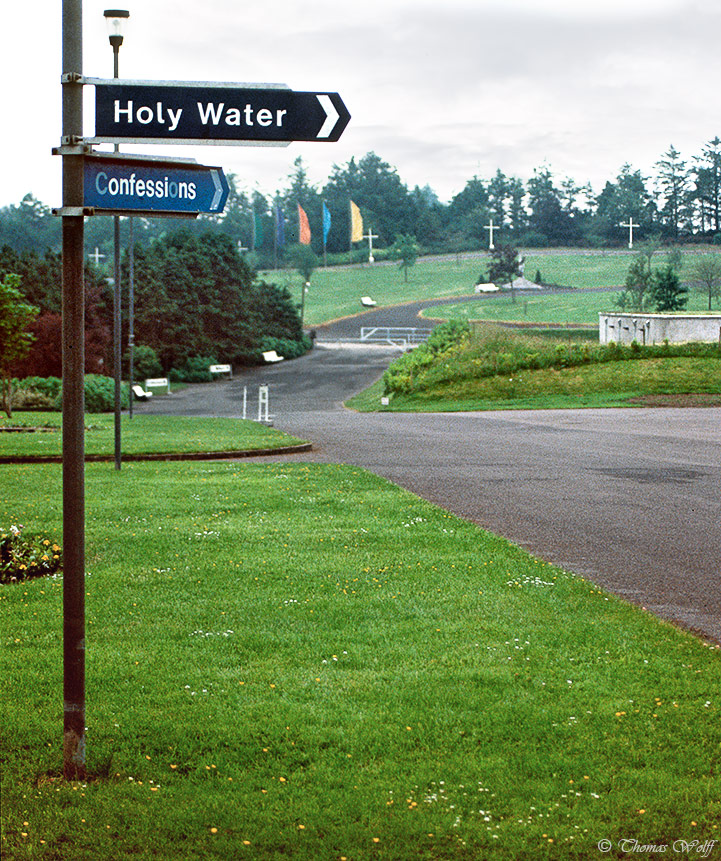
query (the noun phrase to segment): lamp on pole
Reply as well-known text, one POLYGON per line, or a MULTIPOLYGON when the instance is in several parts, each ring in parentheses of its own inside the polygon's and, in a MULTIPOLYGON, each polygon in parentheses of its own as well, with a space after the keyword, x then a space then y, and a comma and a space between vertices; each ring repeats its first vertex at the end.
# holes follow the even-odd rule
POLYGON ((129 17, 129 12, 126 10, 110 9, 104 11, 110 43, 113 49, 114 57, 114 78, 119 78, 119 49, 123 42, 123 32, 125 23, 129 17))
MULTIPOLYGON (((119 470, 121 466, 121 395, 122 373, 121 322, 121 289, 120 266, 120 220, 118 216, 114 216, 114 281, 113 322, 115 408, 115 469, 119 470)), ((108 30, 109 40, 113 50, 114 66, 114 78, 119 78, 119 50, 123 42, 123 33, 124 25, 129 17, 129 11, 118 9, 107 9, 104 13, 108 30)), ((119 152, 119 146, 115 143, 114 151, 119 152)))

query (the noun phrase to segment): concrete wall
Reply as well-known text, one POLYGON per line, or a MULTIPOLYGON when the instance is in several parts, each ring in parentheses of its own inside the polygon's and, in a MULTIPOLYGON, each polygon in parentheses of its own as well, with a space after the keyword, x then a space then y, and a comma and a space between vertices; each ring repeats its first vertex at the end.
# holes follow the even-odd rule
POLYGON ((640 344, 662 344, 666 339, 670 343, 703 342, 721 342, 721 314, 698 314, 694 315, 662 314, 620 313, 616 314, 599 314, 599 338, 601 345, 613 341, 617 343, 630 343, 635 340, 640 344))

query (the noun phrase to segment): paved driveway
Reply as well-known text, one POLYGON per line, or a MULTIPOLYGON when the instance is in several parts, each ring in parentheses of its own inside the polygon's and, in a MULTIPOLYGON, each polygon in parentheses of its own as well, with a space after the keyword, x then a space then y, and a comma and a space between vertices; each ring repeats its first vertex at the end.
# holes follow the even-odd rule
POLYGON ((721 409, 639 409, 487 412, 443 414, 358 414, 342 407, 342 401, 377 379, 397 349, 324 343, 302 359, 246 371, 232 381, 191 387, 184 393, 138 406, 138 412, 240 416, 243 386, 248 386, 249 401, 257 404, 257 384, 267 383, 276 427, 313 442, 314 452, 291 456, 297 461, 343 462, 362 466, 530 550, 536 555, 582 575, 669 620, 721 643, 721 409))

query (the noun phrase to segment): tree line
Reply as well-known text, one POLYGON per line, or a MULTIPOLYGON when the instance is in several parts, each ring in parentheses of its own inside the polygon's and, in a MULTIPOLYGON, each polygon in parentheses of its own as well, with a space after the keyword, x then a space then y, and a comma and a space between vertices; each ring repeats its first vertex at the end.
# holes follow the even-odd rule
MULTIPOLYGON (((655 238, 665 242, 721 242, 721 140, 717 135, 688 160, 673 145, 657 160, 653 177, 644 176, 629 164, 622 164, 616 177, 608 180, 597 195, 589 184, 556 175, 547 164, 537 168, 526 182, 499 169, 489 178, 475 176, 445 205, 429 185, 410 189, 399 176, 397 170, 373 152, 334 167, 321 188, 310 182, 302 158, 297 158, 283 188, 270 195, 240 190, 237 178, 231 176, 231 193, 222 215, 201 217, 186 230, 199 235, 208 230, 223 232, 245 253, 251 266, 259 269, 287 265, 291 248, 300 241, 299 205, 311 225, 311 247, 317 255, 338 255, 363 257, 363 243, 351 242, 351 200, 360 208, 365 227, 375 233, 374 248, 390 248, 399 236, 413 236, 423 252, 438 253, 488 248, 488 226, 492 220, 496 239, 524 247, 576 246, 605 248, 625 245, 629 231, 620 225, 632 221, 634 241, 655 238)), ((60 224, 46 206, 28 194, 19 205, 0 208, 0 246, 7 245, 18 251, 60 249, 60 224)), ((96 248, 108 258, 112 248, 112 229, 109 219, 91 218, 86 221, 86 242, 89 250, 96 248)), ((137 240, 143 245, 179 227, 165 219, 134 219, 137 240)))
MULTIPOLYGON (((233 241, 221 232, 207 231, 199 236, 185 230, 167 234, 144 245, 134 244, 134 338, 136 345, 137 378, 175 373, 179 379, 188 378, 201 366, 207 377, 207 367, 213 363, 252 364, 260 362, 263 350, 276 349, 288 359, 301 354, 312 346, 303 332, 297 306, 287 288, 266 283, 243 259, 233 241)), ((6 245, 0 251, 0 299, 7 293, 7 314, 0 300, 0 329, 11 320, 10 309, 15 306, 33 309, 32 321, 25 327, 33 340, 29 350, 17 356, 7 347, 11 340, 0 337, 0 363, 3 377, 61 377, 61 254, 50 250, 41 256, 32 251, 17 252, 6 245)), ((113 287, 99 268, 89 261, 85 268, 85 373, 110 375, 114 373, 112 339, 113 315, 113 287)), ((123 293, 127 296, 128 254, 123 255, 121 271, 123 293)), ((128 344, 128 318, 124 312, 121 344, 128 344)))

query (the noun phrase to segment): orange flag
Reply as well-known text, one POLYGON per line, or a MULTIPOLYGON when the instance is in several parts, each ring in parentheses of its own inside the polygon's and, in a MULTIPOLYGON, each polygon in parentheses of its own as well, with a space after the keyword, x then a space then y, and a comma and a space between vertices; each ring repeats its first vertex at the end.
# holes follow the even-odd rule
POLYGON ((310 245, 311 241, 311 231, 307 215, 299 203, 298 206, 299 230, 299 243, 306 245, 310 245))

